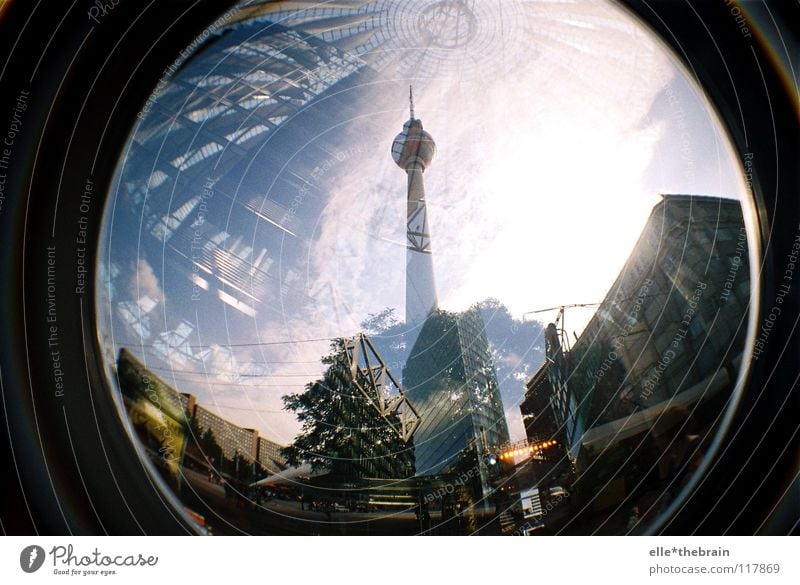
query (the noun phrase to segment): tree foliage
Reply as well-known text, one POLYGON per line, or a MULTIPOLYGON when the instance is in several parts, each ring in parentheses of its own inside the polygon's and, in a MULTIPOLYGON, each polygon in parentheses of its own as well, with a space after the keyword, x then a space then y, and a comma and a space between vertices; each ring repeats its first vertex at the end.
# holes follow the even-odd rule
MULTIPOLYGON (((310 464, 313 471, 327 470, 334 474, 349 477, 395 477, 413 474, 413 445, 404 443, 387 422, 349 378, 345 357, 345 340, 336 338, 331 345, 331 353, 321 361, 329 366, 321 378, 305 386, 305 391, 283 396, 285 409, 293 412, 302 424, 301 430, 292 443, 281 451, 289 466, 298 466, 304 463, 310 464)), ((396 417, 389 417, 393 423, 398 424, 396 417)))

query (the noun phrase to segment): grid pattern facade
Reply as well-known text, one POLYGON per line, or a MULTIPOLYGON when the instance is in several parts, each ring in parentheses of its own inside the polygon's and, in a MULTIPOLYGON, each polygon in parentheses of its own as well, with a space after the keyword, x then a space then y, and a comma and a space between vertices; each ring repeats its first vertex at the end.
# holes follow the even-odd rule
POLYGON ((537 443, 553 439, 558 433, 558 427, 550 400, 553 394, 552 387, 547 376, 547 365, 543 365, 526 384, 526 391, 524 399, 520 405, 520 409, 527 438, 530 443, 537 443))
POLYGON ((733 371, 743 348, 750 289, 747 244, 740 203, 734 200, 684 195, 666 195, 655 207, 622 272, 571 351, 563 352, 558 341, 548 344, 548 378, 555 391, 552 402, 559 424, 564 426, 573 456, 578 453, 583 432, 669 401, 722 370, 733 371))
MULTIPOLYGON (((302 185, 299 178, 296 185, 277 185, 269 195, 238 193, 238 185, 246 164, 263 154, 265 141, 274 141, 274 156, 293 151, 280 144, 285 138, 276 130, 332 87, 364 67, 363 62, 303 31, 280 25, 250 22, 231 26, 211 40, 198 55, 186 62, 162 89, 152 96, 134 133, 116 184, 117 197, 126 204, 117 206, 114 237, 141 243, 141 252, 154 265, 162 254, 169 271, 185 280, 172 286, 187 296, 211 298, 235 309, 231 314, 250 318, 273 306, 262 300, 283 294, 302 295, 300 274, 288 269, 279 275, 274 264, 279 250, 273 249, 276 236, 297 235, 299 222, 291 201, 302 185), (126 235, 127 223, 141 228, 141 233, 126 235)), ((153 306, 133 306, 129 300, 117 307, 117 315, 145 339, 153 333, 147 316, 153 306)), ((110 261, 125 264, 121 254, 110 261)))
POLYGON ((497 3, 454 0, 357 0, 321 3, 315 0, 302 0, 286 3, 264 0, 243 10, 236 18, 279 22, 298 27, 365 60, 374 68, 392 70, 398 78, 435 79, 447 71, 456 71, 464 81, 479 78, 488 70, 512 71, 522 58, 512 58, 504 48, 506 42, 519 48, 520 55, 536 55, 536 40, 544 35, 540 23, 544 21, 569 35, 576 23, 587 19, 587 11, 561 4, 557 10, 545 3, 528 0, 518 1, 498 9, 497 3))
POLYGON ((257 460, 260 465, 269 472, 275 473, 285 467, 285 459, 281 454, 282 446, 274 442, 262 437, 258 437, 258 453, 257 460))
POLYGON ((237 455, 252 461, 257 460, 258 438, 258 432, 254 429, 246 429, 238 426, 218 416, 201 406, 197 406, 194 414, 197 426, 203 431, 210 429, 222 450, 223 456, 232 460, 237 455))
POLYGON ((417 475, 430 475, 445 472, 458 462, 459 455, 470 447, 480 456, 490 447, 499 446, 509 441, 508 432, 493 364, 481 317, 476 307, 462 313, 455 314, 439 310, 431 313, 421 330, 405 367, 403 376, 408 398, 420 415, 421 423, 415 434, 417 475))

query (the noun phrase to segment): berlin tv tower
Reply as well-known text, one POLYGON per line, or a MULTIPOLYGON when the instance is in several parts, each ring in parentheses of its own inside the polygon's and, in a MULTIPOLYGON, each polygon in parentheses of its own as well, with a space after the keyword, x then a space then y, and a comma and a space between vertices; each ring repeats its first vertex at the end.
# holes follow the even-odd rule
POLYGON ((431 163, 436 151, 436 146, 430 134, 423 130, 422 122, 414 116, 413 91, 409 87, 410 117, 405 123, 402 131, 394 140, 391 151, 394 160, 407 174, 407 259, 406 282, 406 326, 420 328, 430 313, 438 308, 438 304, 432 263, 431 242, 428 225, 423 176, 425 170, 431 163))

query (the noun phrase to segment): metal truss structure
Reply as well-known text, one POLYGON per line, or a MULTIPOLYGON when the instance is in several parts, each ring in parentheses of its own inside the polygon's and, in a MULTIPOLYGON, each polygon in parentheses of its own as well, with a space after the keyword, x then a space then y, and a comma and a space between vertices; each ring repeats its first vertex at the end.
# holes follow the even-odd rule
POLYGON ((408 203, 407 230, 408 249, 418 253, 427 254, 431 254, 431 240, 428 228, 426 205, 424 201, 413 201, 409 199, 408 203))
POLYGON ((405 442, 409 442, 421 421, 419 415, 404 394, 401 386, 397 381, 366 334, 360 333, 352 338, 345 340, 345 352, 347 369, 351 381, 384 419, 391 428, 405 442))

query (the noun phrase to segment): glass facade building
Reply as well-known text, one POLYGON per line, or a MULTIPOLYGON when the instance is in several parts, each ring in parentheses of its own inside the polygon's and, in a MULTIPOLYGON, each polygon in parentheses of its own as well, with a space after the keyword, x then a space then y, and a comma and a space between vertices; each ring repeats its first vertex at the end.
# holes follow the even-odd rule
MULTIPOLYGON (((106 210, 106 227, 99 250, 98 311, 104 321, 100 329, 109 364, 115 362, 120 347, 126 347, 181 390, 186 389, 207 399, 210 391, 258 384, 276 370, 262 355, 225 346, 230 333, 256 341, 269 324, 282 323, 287 314, 300 314, 338 300, 332 286, 313 288, 305 278, 307 254, 330 196, 322 179, 343 151, 348 137, 324 130, 356 118, 362 103, 349 90, 368 82, 375 73, 363 60, 305 30, 262 19, 234 20, 213 33, 196 53, 170 71, 170 77, 157 87, 136 124, 113 184, 114 205, 106 210)), ((275 2, 260 7, 262 17, 275 11, 275 2)))
POLYGON ((480 468, 481 487, 485 496, 490 490, 484 454, 508 442, 509 436, 493 363, 481 315, 476 307, 460 313, 437 310, 431 314, 422 327, 405 366, 403 379, 409 399, 419 413, 421 421, 415 435, 417 475, 434 475, 453 471, 466 451, 474 451, 480 468))
POLYGON ((646 522, 671 502, 705 456, 733 391, 742 360, 750 295, 750 271, 747 240, 740 203, 736 200, 692 195, 664 195, 650 216, 626 264, 580 337, 569 347, 566 334, 551 322, 546 329, 547 362, 529 383, 529 395, 522 407, 530 422, 529 434, 538 435, 555 429, 559 445, 563 445, 563 461, 570 461, 574 482, 570 487, 574 515, 569 529, 580 535, 590 529, 612 534, 628 531, 628 511, 634 505, 648 514, 636 520, 646 522))
POLYGON ((653 211, 621 274, 574 346, 567 353, 564 342, 548 334, 549 381, 554 389, 553 411, 564 431, 573 459, 585 448, 596 450, 639 430, 660 410, 690 406, 700 399, 707 401, 719 391, 732 388, 743 348, 750 288, 747 242, 740 204, 737 200, 685 195, 665 195, 653 211))
MULTIPOLYGON (((239 190, 240 179, 270 140, 270 151, 263 156, 278 157, 290 150, 286 145, 309 137, 280 135, 278 128, 319 96, 363 66, 363 62, 308 34, 285 26, 248 23, 227 28, 182 67, 164 87, 152 97, 135 130, 116 183, 116 197, 125 204, 114 209, 115 242, 133 228, 132 242, 139 242, 139 252, 154 265, 162 258, 166 269, 173 277, 170 287, 194 301, 201 299, 224 303, 233 318, 251 318, 274 307, 263 299, 303 295, 299 272, 290 266, 280 273, 276 265, 276 238, 300 236, 303 228, 295 199, 304 184, 300 176, 311 176, 312 169, 293 167, 282 178, 264 177, 265 193, 239 190)), ((150 317, 160 300, 142 294, 135 300, 120 300, 114 315, 145 340, 155 334, 150 317)), ((116 245, 111 251, 110 266, 124 266, 128 250, 116 245)), ((175 358, 177 344, 169 342, 163 350, 175 358)), ((313 194, 302 203, 305 211, 312 214, 313 194)), ((166 334, 177 332, 180 322, 169 325, 166 334)))

